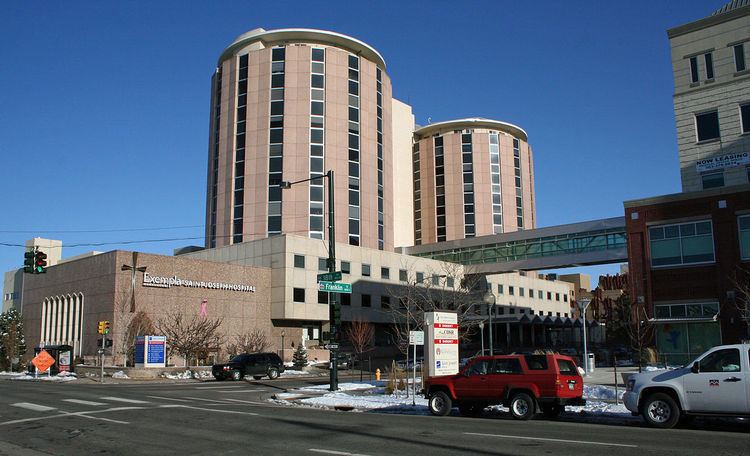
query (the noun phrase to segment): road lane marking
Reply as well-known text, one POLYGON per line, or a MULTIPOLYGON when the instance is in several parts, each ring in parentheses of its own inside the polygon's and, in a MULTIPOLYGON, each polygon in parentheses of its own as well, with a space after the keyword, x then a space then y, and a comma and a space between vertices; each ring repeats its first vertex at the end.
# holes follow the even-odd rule
POLYGON ((12 406, 27 409, 29 410, 42 412, 56 410, 56 408, 37 404, 24 402, 17 403, 11 404, 12 406))
POLYGON ((191 402, 191 401, 184 399, 172 398, 168 397, 156 396, 146 396, 149 398, 159 399, 172 401, 183 402, 191 402))
POLYGON ((147 401, 146 401, 131 399, 115 397, 100 397, 100 399, 108 401, 122 402, 126 403, 141 404, 146 404, 149 402, 147 401))
POLYGON ((266 403, 250 401, 235 399, 231 398, 227 398, 224 400, 233 402, 242 403, 255 405, 270 406, 268 407, 272 406, 266 403))
POLYGON ((249 390, 217 390, 214 392, 229 393, 240 393, 259 392, 264 392, 267 390, 259 389, 251 389, 249 390))
POLYGON ((194 389, 216 389, 237 388, 243 388, 243 385, 223 385, 219 386, 202 386, 194 387, 194 389))
POLYGON ((235 414, 247 415, 254 416, 260 416, 256 413, 236 411, 230 410, 214 409, 192 406, 172 404, 168 405, 163 405, 159 408, 182 408, 220 413, 235 414))
POLYGON ((99 406, 106 405, 105 403, 75 399, 62 399, 62 401, 79 404, 86 405, 95 406, 99 406))
POLYGON ((185 396, 186 399, 190 399, 194 400, 220 404, 225 402, 223 400, 219 400, 207 399, 195 397, 191 397, 185 396))
POLYGON ((337 455, 348 456, 369 456, 363 454, 357 453, 353 453, 333 450, 319 449, 317 449, 312 448, 307 451, 318 453, 321 453, 337 455))
POLYGON ((488 437, 492 437, 512 439, 534 440, 556 442, 593 445, 610 446, 633 448, 637 448, 637 445, 598 442, 575 440, 559 439, 536 437, 532 437, 508 435, 492 434, 480 433, 464 432, 465 435, 470 435, 488 437))
POLYGON ((21 419, 3 422, 0 422, 0 426, 29 422, 53 419, 57 418, 75 416, 81 416, 91 418, 86 415, 119 411, 136 410, 141 410, 146 408, 144 407, 134 407, 117 407, 108 409, 77 412, 65 412, 54 415, 48 415, 40 417, 21 419))

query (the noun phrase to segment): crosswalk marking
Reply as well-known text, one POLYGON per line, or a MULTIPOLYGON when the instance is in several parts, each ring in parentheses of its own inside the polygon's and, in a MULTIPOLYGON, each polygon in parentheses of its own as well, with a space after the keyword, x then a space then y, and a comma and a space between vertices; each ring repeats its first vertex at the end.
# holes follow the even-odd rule
POLYGON ((126 403, 141 404, 146 404, 149 402, 147 401, 146 401, 131 399, 115 397, 101 397, 98 399, 109 401, 122 402, 126 403))
POLYGON ((79 404, 86 405, 95 406, 99 406, 106 405, 105 403, 76 399, 62 399, 62 401, 79 404))
POLYGON ((56 408, 32 403, 24 402, 17 403, 11 404, 12 406, 26 409, 34 411, 38 411, 42 412, 56 410, 56 408))
POLYGON ((158 396, 148 396, 146 397, 157 399, 167 400, 171 401, 184 402, 191 402, 191 401, 183 399, 174 398, 158 396))
POLYGON ((225 403, 221 400, 217 400, 207 399, 195 397, 186 397, 184 398, 189 399, 201 401, 215 403, 225 403))

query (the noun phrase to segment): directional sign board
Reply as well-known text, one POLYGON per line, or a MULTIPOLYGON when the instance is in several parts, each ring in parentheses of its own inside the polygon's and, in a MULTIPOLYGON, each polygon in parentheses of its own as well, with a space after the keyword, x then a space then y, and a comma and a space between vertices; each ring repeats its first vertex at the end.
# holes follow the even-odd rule
POLYGON ((54 358, 45 350, 41 350, 37 356, 32 359, 32 364, 36 367, 38 371, 42 373, 48 370, 55 362, 54 358))
POLYGON ((318 274, 317 277, 318 282, 334 282, 342 280, 342 273, 341 271, 337 271, 335 272, 318 274))
POLYGON ((352 288, 351 284, 336 282, 321 281, 318 285, 319 285, 319 291, 327 292, 352 294, 352 288))
POLYGON ((323 347, 328 350, 338 349, 339 347, 339 345, 337 344, 327 344, 323 347))
POLYGON ((410 331, 409 334, 409 344, 412 345, 424 345, 424 331, 410 331))

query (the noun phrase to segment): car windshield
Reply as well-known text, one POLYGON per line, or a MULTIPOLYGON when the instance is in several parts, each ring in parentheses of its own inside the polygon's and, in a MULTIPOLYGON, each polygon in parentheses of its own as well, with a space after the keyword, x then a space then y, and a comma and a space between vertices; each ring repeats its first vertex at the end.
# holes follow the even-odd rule
POLYGON ((244 358, 244 355, 236 355, 229 361, 234 362, 242 362, 244 358))

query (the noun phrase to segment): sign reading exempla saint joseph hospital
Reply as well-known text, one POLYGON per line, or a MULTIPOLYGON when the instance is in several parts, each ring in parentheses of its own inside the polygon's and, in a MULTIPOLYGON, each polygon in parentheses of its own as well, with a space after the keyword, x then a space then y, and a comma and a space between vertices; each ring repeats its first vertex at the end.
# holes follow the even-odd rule
POLYGON ((178 287, 201 288, 232 291, 247 292, 256 292, 255 286, 244 284, 236 284, 211 281, 203 281, 183 279, 175 275, 171 277, 164 277, 152 275, 144 271, 142 285, 146 287, 169 288, 174 286, 178 287))
POLYGON ((459 326, 457 320, 457 314, 454 312, 427 312, 425 315, 425 326, 426 330, 425 341, 425 360, 428 367, 427 376, 449 375, 458 373, 459 369, 459 345, 458 336, 459 326))
POLYGON ((750 152, 741 152, 735 153, 724 154, 704 159, 698 160, 696 163, 697 172, 701 173, 703 172, 728 168, 750 164, 750 152))

